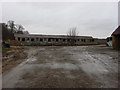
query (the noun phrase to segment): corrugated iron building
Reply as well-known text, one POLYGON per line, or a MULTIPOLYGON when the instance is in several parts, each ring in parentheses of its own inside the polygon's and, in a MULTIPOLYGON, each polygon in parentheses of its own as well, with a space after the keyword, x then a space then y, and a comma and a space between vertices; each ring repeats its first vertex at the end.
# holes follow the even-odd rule
POLYGON ((118 27, 112 34, 112 45, 114 49, 119 50, 120 50, 120 26, 118 26, 118 27))

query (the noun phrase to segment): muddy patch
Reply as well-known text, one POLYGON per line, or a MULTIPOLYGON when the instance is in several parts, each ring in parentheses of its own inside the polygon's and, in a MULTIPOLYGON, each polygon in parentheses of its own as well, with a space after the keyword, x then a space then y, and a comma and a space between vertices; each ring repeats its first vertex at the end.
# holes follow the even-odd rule
POLYGON ((117 70, 118 66, 117 61, 117 54, 113 51, 109 50, 109 49, 105 47, 93 46, 81 46, 63 47, 65 46, 58 47, 60 46, 56 47, 48 46, 50 47, 35 47, 31 48, 27 51, 28 55, 26 59, 20 64, 16 67, 10 70, 10 71, 3 74, 3 87, 8 88, 56 88, 113 88, 117 87, 118 83, 118 74, 117 70), (104 51, 106 53, 101 53, 104 51), (111 54, 112 51, 112 55, 111 54))

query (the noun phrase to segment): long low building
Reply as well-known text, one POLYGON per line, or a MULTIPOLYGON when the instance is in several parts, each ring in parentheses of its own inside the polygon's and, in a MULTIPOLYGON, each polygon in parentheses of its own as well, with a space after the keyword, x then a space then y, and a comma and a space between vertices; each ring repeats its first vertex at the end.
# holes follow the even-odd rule
POLYGON ((89 45, 93 44, 97 44, 94 39, 93 37, 89 36, 78 36, 72 37, 74 36, 60 35, 47 35, 33 34, 15 34, 15 40, 20 41, 22 45, 82 45, 91 44, 89 45))

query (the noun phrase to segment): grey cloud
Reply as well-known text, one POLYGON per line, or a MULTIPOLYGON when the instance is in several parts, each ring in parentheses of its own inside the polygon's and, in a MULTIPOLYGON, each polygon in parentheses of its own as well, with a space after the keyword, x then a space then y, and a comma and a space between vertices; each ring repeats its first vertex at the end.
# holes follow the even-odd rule
POLYGON ((29 33, 34 33, 53 34, 66 34, 67 31, 72 27, 77 27, 77 29, 79 33, 79 35, 87 35, 95 37, 106 37, 110 35, 110 33, 114 31, 114 30, 117 26, 118 13, 117 10, 117 3, 112 2, 112 3, 97 3, 93 2, 87 3, 78 2, 80 3, 74 2, 76 3, 70 2, 48 2, 46 3, 41 2, 37 3, 4 3, 3 6, 2 10, 4 11, 2 12, 3 18, 3 22, 5 22, 11 19, 12 21, 13 19, 16 23, 24 25, 27 28, 25 29, 31 32, 29 33))

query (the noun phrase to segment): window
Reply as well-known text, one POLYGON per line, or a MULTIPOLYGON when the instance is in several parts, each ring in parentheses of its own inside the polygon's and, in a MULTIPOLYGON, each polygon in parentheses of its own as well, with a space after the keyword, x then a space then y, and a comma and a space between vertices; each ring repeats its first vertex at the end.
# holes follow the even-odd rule
POLYGON ((29 38, 27 38, 27 41, 29 41, 29 38))
POLYGON ((55 41, 54 37, 53 39, 52 37, 52 41, 55 41))
POLYGON ((25 41, 25 38, 22 38, 22 41, 25 41))
POLYGON ((66 40, 67 39, 63 39, 64 43, 66 40))
POLYGON ((85 39, 81 39, 82 43, 84 40, 85 39))
POLYGON ((20 37, 18 37, 18 41, 20 41, 20 37))
POLYGON ((31 41, 34 41, 34 38, 31 38, 31 41))
POLYGON ((51 38, 48 38, 48 42, 51 42, 51 38))
POLYGON ((67 39, 69 43, 70 40, 71 39, 67 39))
POLYGON ((86 42, 85 38, 84 41, 85 42, 86 42))
POLYGON ((43 39, 40 39, 40 41, 43 41, 43 39))
POLYGON ((58 39, 56 39, 56 42, 58 42, 58 39))
POLYGON ((73 40, 76 42, 78 40, 73 40))
POLYGON ((85 39, 81 39, 82 42, 86 42, 86 40, 85 39))
POLYGON ((92 42, 94 42, 94 39, 92 39, 92 42))

